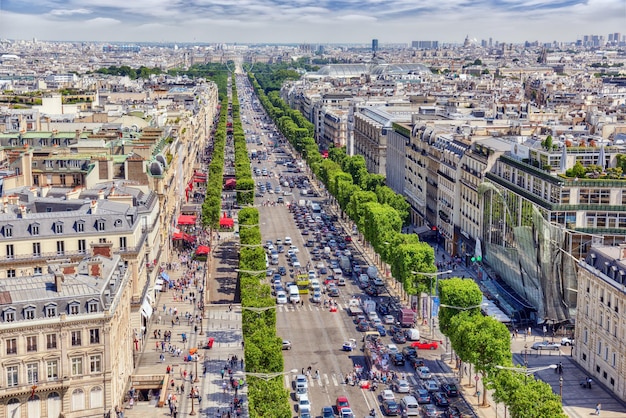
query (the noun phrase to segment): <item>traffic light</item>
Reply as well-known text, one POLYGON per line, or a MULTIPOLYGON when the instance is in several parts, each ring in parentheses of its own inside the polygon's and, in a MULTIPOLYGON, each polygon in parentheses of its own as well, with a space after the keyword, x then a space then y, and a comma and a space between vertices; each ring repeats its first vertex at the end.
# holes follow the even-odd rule
POLYGON ((477 256, 476 259, 477 262, 481 262, 482 260, 482 256, 477 256))
POLYGON ((476 262, 476 257, 472 256, 471 258, 471 262, 473 263, 476 262))

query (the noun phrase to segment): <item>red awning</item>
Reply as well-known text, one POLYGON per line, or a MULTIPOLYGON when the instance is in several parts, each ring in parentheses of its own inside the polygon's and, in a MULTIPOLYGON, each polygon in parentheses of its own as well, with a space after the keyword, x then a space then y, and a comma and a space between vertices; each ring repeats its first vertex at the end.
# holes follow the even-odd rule
POLYGON ((195 183, 206 183, 207 180, 206 177, 202 177, 194 176, 193 181, 195 183))
POLYGON ((220 217, 220 227, 225 227, 230 228, 234 227, 234 220, 231 218, 226 217, 222 217, 221 219, 220 217))
POLYGON ((236 179, 229 179, 227 180, 226 181, 224 187, 227 188, 232 188, 236 187, 236 179))
POLYGON ((195 225, 196 221, 196 216, 194 215, 180 215, 178 218, 178 225, 195 225))
POLYGON ((172 235, 172 239, 175 240, 182 240, 183 238, 183 233, 181 232, 177 232, 173 234, 172 235))
POLYGON ((200 245, 196 250, 196 255, 205 255, 209 253, 210 252, 210 248, 208 246, 200 245))

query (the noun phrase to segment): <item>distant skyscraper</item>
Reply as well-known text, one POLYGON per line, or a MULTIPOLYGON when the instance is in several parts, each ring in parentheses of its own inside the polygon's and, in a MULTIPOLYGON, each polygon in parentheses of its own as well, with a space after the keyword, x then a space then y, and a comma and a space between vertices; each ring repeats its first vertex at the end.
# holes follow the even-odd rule
POLYGON ((412 48, 419 49, 437 49, 438 47, 438 41, 412 41, 411 46, 412 48))
POLYGON ((378 49, 378 39, 372 39, 372 52, 376 52, 378 49))

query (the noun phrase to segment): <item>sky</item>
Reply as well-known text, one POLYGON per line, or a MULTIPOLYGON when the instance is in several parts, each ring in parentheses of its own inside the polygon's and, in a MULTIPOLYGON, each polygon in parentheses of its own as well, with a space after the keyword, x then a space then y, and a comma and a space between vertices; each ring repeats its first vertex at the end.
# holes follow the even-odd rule
POLYGON ((376 37, 381 45, 388 43, 409 43, 414 40, 436 40, 446 43, 462 43, 466 36, 478 40, 491 38, 495 41, 516 43, 526 41, 573 41, 589 34, 604 35, 614 32, 626 33, 626 0, 0 0, 0 39, 33 39, 58 41, 239 43, 370 43, 376 37))

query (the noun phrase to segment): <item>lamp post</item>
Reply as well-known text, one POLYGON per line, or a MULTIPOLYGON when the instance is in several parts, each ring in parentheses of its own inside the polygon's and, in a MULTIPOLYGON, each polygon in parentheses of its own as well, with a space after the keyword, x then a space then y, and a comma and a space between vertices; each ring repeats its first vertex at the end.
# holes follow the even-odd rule
POLYGON ((430 306, 429 307, 429 330, 432 337, 434 334, 434 325, 433 304, 433 300, 437 293, 438 289, 438 278, 440 275, 449 274, 453 272, 452 270, 445 270, 447 271, 436 272, 432 273, 411 271, 412 274, 425 276, 431 278, 429 297, 430 306), (432 283, 432 279, 435 278, 435 287, 433 290, 432 283))
POLYGON ((497 365, 494 367, 501 370, 507 370, 523 374, 525 375, 525 385, 527 382, 527 377, 537 372, 550 369, 556 369, 558 366, 555 364, 550 364, 550 365, 538 367, 530 368, 526 368, 528 367, 522 368, 508 367, 497 365))
POLYGON ((191 410, 189 414, 191 416, 197 415, 196 414, 194 407, 194 404, 195 388, 192 387, 190 392, 191 406, 191 410))
POLYGON ((561 375, 559 378, 559 391, 561 402, 562 402, 563 379, 563 378, 561 375))
POLYGON ((195 357, 195 362, 194 360, 195 366, 195 374, 193 382, 196 383, 200 382, 199 381, 198 374, 198 354, 196 353, 194 357, 195 357))
POLYGON ((524 366, 527 367, 528 367, 527 354, 528 356, 528 344, 525 344, 524 347, 524 366))

